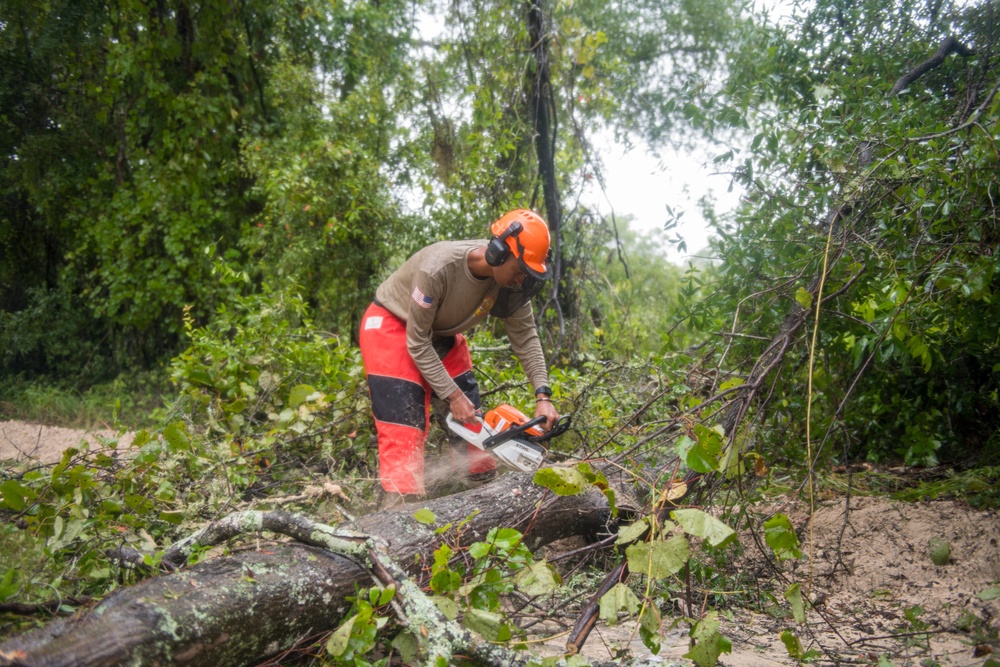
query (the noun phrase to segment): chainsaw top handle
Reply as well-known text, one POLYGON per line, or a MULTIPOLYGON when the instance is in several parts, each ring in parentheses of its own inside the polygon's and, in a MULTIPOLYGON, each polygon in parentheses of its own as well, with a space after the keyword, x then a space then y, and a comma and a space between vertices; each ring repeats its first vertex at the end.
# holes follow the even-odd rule
POLYGON ((532 436, 527 438, 532 442, 539 443, 547 441, 554 437, 561 435, 570 429, 572 415, 563 415, 558 420, 554 426, 550 430, 539 436, 532 436))
MULTIPOLYGON (((538 416, 520 425, 514 426, 486 439, 483 444, 486 449, 492 448, 511 439, 522 435, 531 428, 543 424, 547 418, 543 416, 538 416)), ((571 420, 571 414, 560 417, 553 428, 539 436, 525 436, 528 441, 536 443, 546 442, 553 437, 563 434, 570 428, 571 420)))
POLYGON ((494 435, 486 439, 482 444, 486 449, 490 449, 511 439, 524 434, 529 429, 542 424, 546 421, 546 416, 539 416, 519 425, 513 426, 494 435))

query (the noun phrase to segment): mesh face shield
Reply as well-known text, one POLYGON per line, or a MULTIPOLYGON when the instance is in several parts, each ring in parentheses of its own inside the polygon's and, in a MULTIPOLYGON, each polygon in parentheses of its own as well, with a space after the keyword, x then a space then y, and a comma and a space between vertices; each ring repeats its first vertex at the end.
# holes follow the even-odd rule
POLYGON ((520 289, 506 288, 500 289, 495 302, 490 311, 491 316, 501 318, 510 317, 540 291, 544 285, 545 281, 529 275, 525 279, 520 289))

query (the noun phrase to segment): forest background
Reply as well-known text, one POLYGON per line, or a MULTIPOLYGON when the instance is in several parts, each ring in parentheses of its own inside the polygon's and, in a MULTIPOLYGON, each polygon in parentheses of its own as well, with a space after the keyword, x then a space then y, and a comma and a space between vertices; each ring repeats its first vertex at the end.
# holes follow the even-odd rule
MULTIPOLYGON (((679 453, 684 469, 795 486, 840 464, 895 462, 946 470, 943 494, 961 490, 979 504, 995 505, 1000 447, 1000 308, 997 304, 1000 176, 1000 7, 996 1, 822 0, 800 5, 781 26, 737 0, 650 2, 349 2, 1 0, 0 16, 0 395, 4 416, 65 420, 81 412, 143 431, 135 441, 139 463, 109 476, 67 473, 63 486, 18 470, 4 472, 2 510, 23 518, 2 528, 4 590, 29 600, 47 598, 52 585, 72 595, 103 590, 116 579, 102 548, 123 523, 161 545, 240 498, 290 491, 320 477, 348 480, 360 497, 373 493, 373 435, 356 341, 357 322, 379 282, 410 253, 436 239, 484 238, 488 223, 510 207, 534 207, 552 227, 554 278, 534 304, 561 412, 574 414, 574 430, 557 446, 566 456, 617 457, 638 474, 679 453), (607 130, 660 146, 712 145, 715 163, 744 194, 736 212, 722 216, 705 200, 713 261, 678 267, 663 260, 660 240, 587 206, 581 193, 603 174, 590 139, 607 130), (413 39, 415 21, 432 14, 444 27, 431 43, 413 39), (86 409, 113 404, 113 415, 86 409)), ((473 354, 487 401, 521 404, 530 393, 493 324, 472 335, 473 354)))

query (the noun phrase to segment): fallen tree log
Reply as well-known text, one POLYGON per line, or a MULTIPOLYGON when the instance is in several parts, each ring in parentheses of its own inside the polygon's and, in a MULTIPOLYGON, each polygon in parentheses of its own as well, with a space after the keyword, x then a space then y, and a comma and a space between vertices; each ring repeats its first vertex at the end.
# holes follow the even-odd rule
MULTIPOLYGON (((345 598, 357 588, 371 586, 371 576, 361 560, 303 544, 274 544, 264 548, 243 550, 145 581, 111 595, 95 607, 14 638, 0 646, 0 665, 252 665, 335 628, 349 606, 345 598)), ((412 517, 415 510, 425 506, 435 514, 437 526, 469 520, 463 527, 462 545, 483 539, 494 526, 514 527, 525 534, 525 542, 532 550, 566 536, 595 534, 606 529, 612 517, 605 496, 594 489, 578 496, 556 497, 532 483, 528 474, 510 474, 483 488, 364 517, 343 529, 380 538, 387 543, 386 553, 411 576, 420 574, 423 562, 443 540, 434 527, 421 524, 412 517)), ((247 525, 251 532, 267 529, 262 525, 247 525)))

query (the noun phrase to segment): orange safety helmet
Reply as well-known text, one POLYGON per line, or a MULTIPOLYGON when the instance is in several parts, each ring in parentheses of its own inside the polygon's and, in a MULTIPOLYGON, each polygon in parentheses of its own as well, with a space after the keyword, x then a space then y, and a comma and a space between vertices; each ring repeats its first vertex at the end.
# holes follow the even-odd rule
POLYGON ((486 260, 492 266, 500 266, 512 252, 522 269, 529 275, 542 281, 550 277, 546 261, 550 245, 550 238, 547 224, 538 214, 526 209, 516 209, 507 213, 492 224, 491 231, 493 237, 490 241, 486 251, 486 260))

